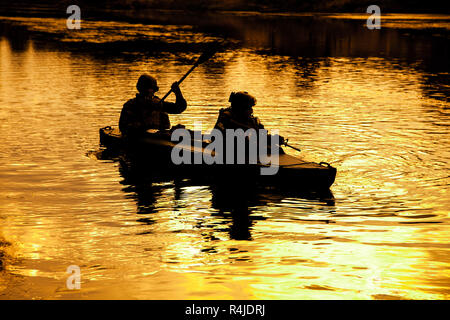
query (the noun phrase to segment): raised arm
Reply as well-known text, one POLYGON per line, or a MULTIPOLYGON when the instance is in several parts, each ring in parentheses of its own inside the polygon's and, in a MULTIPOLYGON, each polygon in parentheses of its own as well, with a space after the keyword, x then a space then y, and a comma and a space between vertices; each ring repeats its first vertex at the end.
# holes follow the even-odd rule
POLYGON ((187 103, 183 96, 179 87, 179 86, 178 82, 174 82, 171 87, 176 97, 176 103, 163 101, 163 110, 168 113, 175 114, 179 114, 186 110, 187 104, 187 103))

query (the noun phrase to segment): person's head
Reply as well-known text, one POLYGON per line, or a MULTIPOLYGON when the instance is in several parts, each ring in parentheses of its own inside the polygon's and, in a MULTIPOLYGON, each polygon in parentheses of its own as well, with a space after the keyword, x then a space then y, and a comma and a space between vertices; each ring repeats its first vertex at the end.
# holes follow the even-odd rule
POLYGON ((144 74, 139 77, 136 87, 140 94, 154 96, 152 95, 160 89, 157 85, 157 79, 147 74, 144 74))
POLYGON ((253 112, 253 106, 256 105, 256 98, 255 98, 247 92, 243 91, 239 92, 233 92, 230 94, 229 101, 231 104, 232 109, 239 114, 246 116, 250 116, 253 112))

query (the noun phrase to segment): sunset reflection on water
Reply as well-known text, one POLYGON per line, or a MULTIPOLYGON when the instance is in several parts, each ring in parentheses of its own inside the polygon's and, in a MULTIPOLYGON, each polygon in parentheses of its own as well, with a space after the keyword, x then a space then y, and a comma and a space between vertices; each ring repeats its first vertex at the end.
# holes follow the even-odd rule
MULTIPOLYGON (((277 190, 257 190, 240 186, 222 189, 206 184, 195 185, 187 181, 155 181, 138 168, 128 167, 119 161, 99 160, 85 154, 99 147, 98 129, 107 125, 116 125, 123 102, 134 96, 136 80, 143 71, 157 75, 162 95, 189 67, 189 62, 198 57, 198 52, 164 52, 153 56, 137 52, 99 56, 98 51, 66 50, 39 40, 11 36, 4 26, 0 46, 0 132, 3 144, 0 159, 0 297, 34 299, 411 299, 448 299, 450 290, 448 166, 450 156, 448 86, 448 69, 434 70, 439 61, 431 62, 408 56, 408 48, 399 46, 393 57, 351 54, 307 56, 291 55, 284 51, 285 42, 269 50, 260 41, 266 33, 238 48, 230 46, 193 72, 181 87, 189 106, 183 114, 170 117, 172 124, 182 123, 191 128, 200 120, 205 131, 212 129, 220 108, 227 106, 230 91, 246 90, 258 98, 255 112, 267 129, 277 129, 303 152, 285 151, 312 161, 327 161, 338 168, 337 180, 331 189, 334 201, 315 195, 296 194, 277 190), (70 292, 65 285, 68 265, 79 265, 82 271, 82 290, 70 292)), ((395 47, 400 41, 393 32, 383 43, 395 47)), ((200 39, 214 36, 180 27, 200 39)), ((161 33, 169 32, 171 27, 158 26, 161 33)), ((417 45, 422 48, 433 47, 427 41, 417 45)), ((337 19, 337 27, 352 29, 337 19)), ((342 43, 334 48, 341 53, 342 43)))

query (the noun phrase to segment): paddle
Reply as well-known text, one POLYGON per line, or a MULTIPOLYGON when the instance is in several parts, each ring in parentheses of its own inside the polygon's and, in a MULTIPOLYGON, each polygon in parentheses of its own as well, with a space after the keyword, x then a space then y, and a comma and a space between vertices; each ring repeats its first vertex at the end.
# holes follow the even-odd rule
MULTIPOLYGON (((215 47, 211 46, 201 55, 195 63, 178 82, 178 84, 181 84, 190 73, 199 65, 210 59, 217 51, 217 47, 215 47)), ((163 102, 170 94, 172 92, 172 88, 171 88, 160 101, 163 102)))
POLYGON ((283 144, 284 145, 289 147, 297 151, 301 152, 301 150, 297 148, 292 146, 293 145, 289 145, 287 142, 287 138, 283 144))
MULTIPOLYGON (((251 129, 253 128, 245 124, 239 122, 233 119, 230 119, 228 120, 235 124, 239 126, 239 127, 248 128, 246 129, 251 129)), ((301 150, 293 146, 288 144, 288 139, 284 139, 283 143, 279 144, 282 145, 284 145, 293 149, 297 151, 301 152, 301 150)))

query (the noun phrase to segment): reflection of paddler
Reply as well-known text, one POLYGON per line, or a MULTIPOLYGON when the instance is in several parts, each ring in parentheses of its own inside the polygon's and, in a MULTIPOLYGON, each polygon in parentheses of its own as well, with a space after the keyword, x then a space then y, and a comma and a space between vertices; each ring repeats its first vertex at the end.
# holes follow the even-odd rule
POLYGON ((238 240, 252 240, 251 231, 254 221, 254 217, 250 216, 252 212, 250 208, 258 203, 256 199, 256 193, 255 184, 250 181, 246 181, 236 184, 235 181, 218 181, 211 185, 210 189, 212 194, 211 203, 212 207, 218 210, 220 215, 227 219, 231 218, 231 222, 228 229, 231 239, 238 240))
MULTIPOLYGON (((119 172, 123 179, 120 183, 126 187, 121 190, 130 195, 129 197, 136 201, 137 211, 138 214, 150 214, 158 211, 158 202, 164 202, 167 195, 167 191, 173 188, 175 200, 179 200, 181 195, 181 188, 178 184, 178 180, 174 177, 171 171, 160 167, 156 171, 145 161, 138 161, 134 158, 123 157, 118 160, 119 164, 119 172), (174 181, 172 183, 166 183, 174 181)), ((137 220, 143 222, 149 222, 154 221, 150 216, 137 220)))

